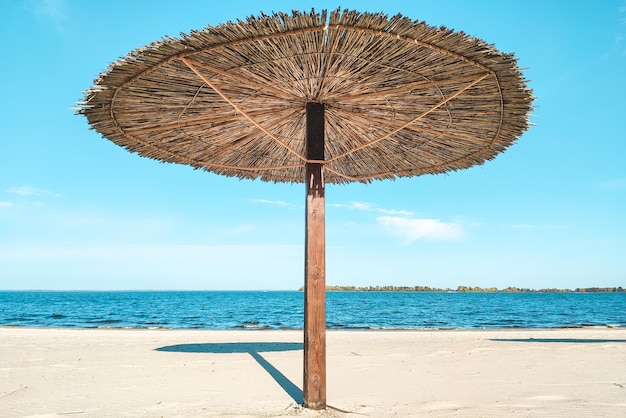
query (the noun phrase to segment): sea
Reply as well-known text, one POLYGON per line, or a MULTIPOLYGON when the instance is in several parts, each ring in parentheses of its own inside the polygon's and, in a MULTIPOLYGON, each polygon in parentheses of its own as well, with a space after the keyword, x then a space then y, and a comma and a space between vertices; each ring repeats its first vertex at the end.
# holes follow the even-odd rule
MULTIPOLYGON (((304 295, 298 291, 0 291, 0 326, 23 327, 86 328, 179 329, 242 330, 267 329, 303 329, 304 295)), ((483 293, 461 292, 327 292, 327 328, 351 330, 470 329, 547 328, 609 327, 626 327, 626 293, 483 293)))

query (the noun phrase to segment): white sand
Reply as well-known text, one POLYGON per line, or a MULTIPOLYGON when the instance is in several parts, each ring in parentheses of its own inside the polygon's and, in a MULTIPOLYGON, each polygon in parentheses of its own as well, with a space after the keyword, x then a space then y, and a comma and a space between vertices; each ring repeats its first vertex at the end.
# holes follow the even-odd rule
POLYGON ((597 328, 552 330, 459 331, 330 331, 327 335, 328 403, 332 408, 319 412, 302 409, 297 403, 302 385, 302 332, 295 331, 85 330, 8 328, 0 328, 0 417, 277 417, 281 416, 382 417, 426 416, 431 417, 626 417, 626 329, 597 328))

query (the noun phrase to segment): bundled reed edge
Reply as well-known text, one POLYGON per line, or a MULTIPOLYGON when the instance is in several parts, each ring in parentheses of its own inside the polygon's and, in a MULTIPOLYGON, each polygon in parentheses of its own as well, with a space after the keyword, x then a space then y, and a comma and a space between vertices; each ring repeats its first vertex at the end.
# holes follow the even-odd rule
POLYGON ((490 160, 511 145, 528 127, 533 98, 513 55, 503 53, 477 38, 403 17, 343 10, 312 12, 256 16, 165 39, 136 50, 113 64, 95 80, 95 84, 87 91, 77 113, 84 114, 93 128, 112 141, 130 151, 164 162, 180 163, 224 175, 280 182, 303 182, 305 162, 305 109, 308 102, 325 104, 325 182, 330 183, 362 182, 459 170, 490 160))

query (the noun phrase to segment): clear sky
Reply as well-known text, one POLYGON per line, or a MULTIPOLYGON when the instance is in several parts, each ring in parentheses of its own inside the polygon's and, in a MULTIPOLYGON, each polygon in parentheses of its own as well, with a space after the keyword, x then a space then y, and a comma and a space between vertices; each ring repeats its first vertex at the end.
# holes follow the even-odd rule
POLYGON ((297 289, 303 282, 304 212, 305 186, 243 181, 172 164, 165 164, 130 154, 90 129, 84 117, 73 114, 76 104, 107 64, 154 40, 264 12, 343 8, 403 15, 482 38, 504 52, 514 52, 536 97, 531 127, 514 146, 487 164, 450 174, 381 182, 327 187, 327 283, 335 285, 420 285, 455 288, 459 285, 538 288, 559 287, 626 286, 626 1, 448 1, 241 1, 236 2, 129 0, 90 1, 66 0, 0 1, 0 248, 0 289, 297 289))

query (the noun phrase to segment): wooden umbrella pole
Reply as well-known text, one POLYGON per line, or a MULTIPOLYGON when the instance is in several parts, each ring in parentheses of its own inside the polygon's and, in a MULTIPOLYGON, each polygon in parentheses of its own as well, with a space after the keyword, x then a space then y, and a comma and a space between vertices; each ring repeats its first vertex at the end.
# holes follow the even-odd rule
POLYGON ((305 279, 304 294, 305 303, 304 310, 304 366, 303 403, 305 407, 312 409, 326 409, 326 344, 325 335, 326 327, 325 242, 325 200, 323 167, 324 153, 324 104, 309 102, 306 106, 306 156, 308 161, 316 161, 306 163, 305 175, 306 191, 305 279))

